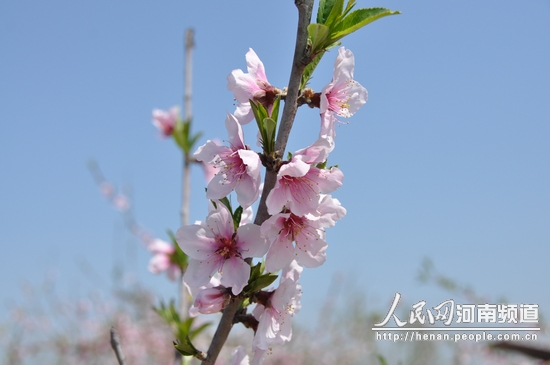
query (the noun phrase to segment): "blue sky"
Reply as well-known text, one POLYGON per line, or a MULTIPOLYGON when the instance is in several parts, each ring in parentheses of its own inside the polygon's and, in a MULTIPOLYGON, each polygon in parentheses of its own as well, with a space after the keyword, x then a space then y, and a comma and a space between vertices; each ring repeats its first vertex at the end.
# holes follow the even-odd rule
MULTIPOLYGON (((513 303, 538 303, 542 312, 550 316, 550 298, 546 290, 550 235, 550 92, 550 2, 546 0, 521 1, 358 1, 358 7, 383 6, 404 13, 380 20, 344 39, 344 45, 356 54, 355 79, 369 90, 369 102, 338 131, 337 145, 328 162, 339 165, 345 175, 344 186, 334 194, 348 210, 348 216, 328 232, 328 262, 303 274, 303 311, 317 311, 335 274, 365 293, 373 309, 386 310, 397 291, 411 304, 424 299, 433 306, 453 296, 435 286, 420 284, 416 278, 423 258, 430 257, 439 271, 496 302, 503 296, 513 303)), ((49 271, 56 270, 61 294, 78 298, 94 290, 109 290, 113 266, 122 265, 166 299, 175 288, 162 276, 154 277, 145 270, 149 255, 125 230, 121 216, 100 196, 86 165, 91 158, 98 162, 107 178, 131 196, 136 219, 154 234, 166 240, 166 229, 177 230, 179 221, 181 159, 173 142, 162 140, 150 121, 152 109, 183 104, 183 33, 187 27, 195 27, 197 44, 194 55, 194 129, 206 132, 202 140, 226 138, 225 113, 234 111, 232 95, 226 88, 226 77, 232 69, 246 67, 244 55, 251 46, 264 62, 270 83, 283 88, 288 81, 297 14, 292 1, 93 1, 1 1, 0 6, 0 220, 1 224, 0 313, 3 317, 21 298, 19 286, 26 281, 38 284, 49 271), (83 269, 84 263, 93 269, 94 275, 83 269)), ((314 142, 319 129, 316 110, 300 109, 289 145, 290 152, 314 142)), ((193 170, 192 220, 204 219, 206 212, 201 171, 193 170)), ((326 55, 310 85, 318 91, 331 79, 335 50, 326 55)), ((244 135, 253 146, 256 131, 247 128, 244 135)))

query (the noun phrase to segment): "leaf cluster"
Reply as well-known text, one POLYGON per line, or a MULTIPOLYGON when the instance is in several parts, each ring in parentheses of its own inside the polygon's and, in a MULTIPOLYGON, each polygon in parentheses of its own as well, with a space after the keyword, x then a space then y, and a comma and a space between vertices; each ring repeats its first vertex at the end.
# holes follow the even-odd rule
POLYGON ((191 124, 191 120, 182 121, 178 120, 175 125, 172 135, 177 144, 183 151, 185 155, 189 155, 194 148, 194 146, 199 138, 202 136, 202 132, 199 132, 193 135, 192 136, 190 130, 191 124))
MULTIPOLYGON (((227 196, 219 200, 219 202, 226 206, 230 213, 232 217, 234 228, 235 233, 240 225, 240 223, 242 216, 243 210, 242 206, 239 206, 233 211, 231 203, 227 197, 227 196)), ((217 210, 217 205, 216 201, 212 200, 211 201, 212 203, 217 210)))
POLYGON ((265 154, 270 156, 275 150, 275 140, 280 104, 280 96, 277 96, 274 101, 271 113, 259 102, 257 103, 250 99, 250 104, 256 121, 258 126, 261 138, 260 143, 265 154))
POLYGON ((265 262, 261 261, 251 268, 251 272, 249 281, 247 287, 246 285, 242 292, 246 295, 260 290, 270 285, 277 279, 278 275, 270 273, 263 274, 265 270, 265 262))
POLYGON ((177 264, 180 268, 183 274, 188 266, 189 257, 182 251, 177 242, 174 233, 170 230, 168 230, 167 233, 171 240, 171 241, 175 248, 175 252, 174 253, 170 255, 170 261, 177 264))
POLYGON ((341 39, 372 22, 386 16, 400 14, 400 11, 393 11, 386 8, 364 8, 353 10, 356 0, 350 0, 344 5, 345 0, 320 0, 318 9, 316 23, 310 24, 307 29, 309 37, 308 42, 308 55, 312 62, 307 66, 302 76, 301 84, 301 88, 305 87, 309 81, 320 60, 326 51, 340 44, 341 39))
POLYGON ((174 346, 178 352, 185 356, 195 356, 201 353, 192 343, 192 341, 196 336, 212 324, 209 322, 205 323, 194 329, 191 328, 195 319, 191 317, 182 320, 176 308, 173 299, 168 306, 161 302, 159 307, 153 307, 154 311, 167 323, 172 327, 176 340, 174 342, 174 346))

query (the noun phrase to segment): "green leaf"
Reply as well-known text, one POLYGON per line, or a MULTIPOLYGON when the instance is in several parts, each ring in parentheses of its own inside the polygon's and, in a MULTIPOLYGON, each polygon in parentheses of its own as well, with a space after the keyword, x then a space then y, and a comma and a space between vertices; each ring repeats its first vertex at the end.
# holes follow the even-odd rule
MULTIPOLYGON (((231 215, 233 214, 233 213, 230 201, 229 200, 226 195, 226 197, 218 200, 227 207, 231 215)), ((217 208, 214 202, 213 202, 216 209, 218 209, 217 208)))
POLYGON ((175 124, 172 136, 179 147, 184 151, 186 150, 186 146, 187 136, 185 136, 185 129, 184 122, 178 119, 175 124))
POLYGON ((265 118, 269 118, 268 112, 265 108, 261 103, 256 103, 252 100, 249 100, 260 134, 261 138, 260 142, 265 153, 268 146, 269 140, 267 136, 266 130, 263 122, 265 118))
POLYGON ((344 0, 335 0, 331 10, 324 23, 324 24, 330 28, 333 28, 333 25, 339 22, 340 18, 341 19, 344 6, 344 0))
POLYGON ((385 359, 382 355, 378 354, 380 355, 377 355, 377 357, 380 363, 380 365, 387 365, 387 363, 385 359))
POLYGON ((173 261, 174 262, 178 264, 178 266, 182 269, 182 273, 187 268, 188 264, 188 256, 182 251, 177 242, 176 238, 174 234, 171 230, 167 230, 167 233, 170 238, 172 243, 176 249, 174 253, 170 256, 173 261))
POLYGON ((238 228, 239 227, 243 210, 242 206, 239 206, 235 211, 233 214, 232 219, 233 217, 234 228, 236 232, 238 228))
POLYGON ((280 96, 277 96, 273 104, 272 110, 271 117, 274 121, 278 122, 278 118, 280 106, 280 96))
POLYGON ((175 308, 175 304, 174 300, 171 300, 169 306, 166 306, 161 300, 160 308, 153 307, 153 308, 165 322, 172 326, 174 329, 178 328, 181 322, 179 314, 175 308))
POLYGON ((261 276, 248 284, 248 285, 242 290, 249 293, 252 292, 260 290, 272 284, 278 277, 278 275, 274 274, 268 274, 261 276))
POLYGON ((352 12, 333 28, 330 37, 331 40, 336 41, 374 21, 386 16, 400 14, 400 11, 395 11, 385 8, 366 8, 364 9, 359 9, 352 12))
POLYGON ((317 14, 317 20, 316 22, 320 24, 324 24, 334 5, 335 0, 320 0, 318 9, 317 14))
POLYGON ((185 356, 193 356, 199 353, 199 352, 193 345, 190 340, 188 336, 186 336, 184 340, 179 342, 179 343, 175 342, 173 343, 176 350, 181 354, 185 356))
POLYGON ((330 33, 330 29, 327 25, 313 23, 308 25, 307 29, 309 37, 311 41, 311 45, 310 54, 315 55, 323 50, 323 47, 330 33))
POLYGON ((252 100, 249 100, 249 102, 253 111, 255 118, 258 122, 261 122, 264 118, 269 117, 268 113, 264 106, 260 103, 259 102, 257 103, 252 100))
POLYGON ((343 13, 343 17, 344 17, 352 10, 355 5, 355 0, 349 0, 346 6, 346 8, 343 13))
POLYGON ((190 150, 188 151, 194 150, 194 146, 197 141, 201 136, 202 138, 203 133, 201 132, 197 132, 193 137, 189 138, 188 143, 190 150))
POLYGON ((266 137, 265 135, 266 140, 264 140, 264 151, 266 154, 270 154, 274 149, 275 144, 275 140, 276 128, 277 124, 273 119, 269 118, 265 118, 263 122, 266 133, 266 137))
POLYGON ((260 262, 255 265, 256 266, 251 267, 250 281, 253 281, 259 277, 260 277, 263 271, 262 264, 262 262, 260 262))
POLYGON ((300 85, 300 89, 302 89, 307 86, 312 77, 312 75, 315 69, 319 63, 321 59, 325 53, 326 52, 322 51, 318 53, 317 53, 313 60, 306 67, 302 75, 301 83, 300 85))
POLYGON ((189 337, 191 340, 193 339, 199 334, 211 325, 213 324, 210 322, 209 322, 202 324, 202 325, 195 329, 190 331, 189 336, 189 337))

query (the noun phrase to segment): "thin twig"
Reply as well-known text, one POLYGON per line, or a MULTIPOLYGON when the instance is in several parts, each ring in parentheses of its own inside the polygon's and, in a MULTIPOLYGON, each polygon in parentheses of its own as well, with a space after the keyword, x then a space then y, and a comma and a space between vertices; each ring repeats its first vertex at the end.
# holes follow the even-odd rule
MULTIPOLYGON (((192 104, 191 100, 192 96, 192 52, 194 45, 194 33, 193 29, 187 29, 185 37, 185 68, 184 66, 185 82, 184 102, 185 116, 184 121, 191 124, 192 118, 192 104)), ((189 225, 189 211, 190 203, 189 205, 190 187, 190 174, 191 156, 184 151, 183 154, 183 165, 182 188, 181 224, 183 226, 189 225)), ((191 131, 191 126, 189 126, 189 131, 191 131)))
POLYGON ((110 340, 111 346, 117 358, 119 365, 125 365, 125 357, 122 351, 120 343, 120 338, 115 328, 111 326, 110 333, 110 340))
MULTIPOLYGON (((189 123, 189 132, 191 131, 192 111, 192 53, 194 46, 194 30, 190 28, 186 30, 184 42, 184 55, 185 59, 184 72, 184 108, 185 114, 184 121, 189 123)), ((183 151, 182 181, 182 192, 181 215, 181 226, 185 226, 189 224, 190 197, 191 192, 190 171, 191 164, 196 160, 192 157, 186 151, 183 151)), ((183 271, 179 284, 179 312, 181 318, 187 318, 190 304, 189 301, 187 289, 183 282, 183 271)), ((182 364, 182 355, 175 350, 174 365, 182 364)))
MULTIPOLYGON (((185 121, 191 123, 192 117, 192 105, 191 101, 192 91, 192 53, 194 45, 194 32, 191 28, 186 30, 185 43, 185 92, 184 96, 185 112, 185 121)), ((190 167, 195 159, 188 154, 184 152, 183 161, 182 192, 181 225, 185 226, 189 224, 190 194, 191 189, 190 182, 190 167)), ((179 295, 180 303, 180 315, 184 318, 186 317, 189 309, 189 303, 187 290, 181 279, 180 282, 180 291, 179 295)), ((191 131, 191 127, 189 127, 189 131, 191 131)))

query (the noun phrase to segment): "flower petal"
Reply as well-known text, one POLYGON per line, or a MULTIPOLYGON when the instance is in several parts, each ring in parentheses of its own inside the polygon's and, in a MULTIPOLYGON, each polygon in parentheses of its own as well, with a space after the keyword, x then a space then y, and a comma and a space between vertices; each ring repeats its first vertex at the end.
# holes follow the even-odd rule
POLYGON ((193 259, 189 259, 189 264, 182 279, 190 286, 195 287, 200 287, 208 284, 211 278, 217 270, 218 264, 215 260, 203 261, 193 259))
POLYGON ((262 81, 268 83, 268 81, 265 73, 265 69, 264 65, 252 48, 250 48, 245 57, 247 62, 247 67, 250 74, 258 81, 262 81))
POLYGON ((188 225, 180 228, 176 233, 176 240, 182 251, 192 258, 198 260, 205 260, 212 256, 216 249, 215 242, 212 237, 207 236, 207 231, 200 225, 188 225))
POLYGON ((262 257, 266 253, 269 248, 269 244, 267 240, 261 235, 261 230, 260 226, 253 224, 246 224, 241 226, 237 230, 237 237, 238 241, 237 244, 241 252, 242 258, 258 257, 262 257))
POLYGON ((221 273, 222 273, 221 284, 226 287, 232 287, 232 291, 234 295, 238 295, 247 284, 250 276, 250 265, 246 263, 243 259, 236 257, 232 257, 225 260, 221 273))
POLYGON ((278 239, 273 242, 266 257, 266 271, 271 273, 276 272, 288 265, 294 260, 295 256, 295 250, 293 242, 283 238, 284 239, 278 239))

